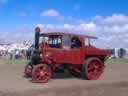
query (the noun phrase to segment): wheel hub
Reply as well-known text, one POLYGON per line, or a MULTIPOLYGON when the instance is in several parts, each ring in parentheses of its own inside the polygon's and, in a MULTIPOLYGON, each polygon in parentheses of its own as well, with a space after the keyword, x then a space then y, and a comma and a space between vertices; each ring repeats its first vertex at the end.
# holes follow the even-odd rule
POLYGON ((45 74, 42 70, 40 73, 41 76, 44 76, 45 74))
POLYGON ((93 72, 97 69, 94 67, 90 70, 93 72))

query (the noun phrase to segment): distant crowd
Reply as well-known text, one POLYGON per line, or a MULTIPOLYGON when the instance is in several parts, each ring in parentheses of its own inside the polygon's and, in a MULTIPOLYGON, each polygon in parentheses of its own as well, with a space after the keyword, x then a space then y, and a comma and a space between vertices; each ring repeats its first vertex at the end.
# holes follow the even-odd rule
POLYGON ((30 47, 30 48, 26 50, 22 50, 16 49, 9 52, 8 50, 0 50, 0 59, 5 58, 12 60, 15 59, 30 59, 32 52, 33 48, 30 47))
POLYGON ((11 60, 14 59, 30 59, 31 52, 33 48, 32 42, 29 40, 30 41, 25 41, 21 43, 6 44, 0 44, 0 59, 4 58, 11 59, 11 60))

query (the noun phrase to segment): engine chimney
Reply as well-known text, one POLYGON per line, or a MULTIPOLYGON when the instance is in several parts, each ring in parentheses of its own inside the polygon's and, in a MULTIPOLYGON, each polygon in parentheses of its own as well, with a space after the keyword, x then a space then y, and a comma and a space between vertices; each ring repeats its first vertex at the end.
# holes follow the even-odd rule
POLYGON ((39 41, 40 31, 41 31, 39 27, 36 27, 35 30, 35 49, 38 50, 39 48, 39 41))

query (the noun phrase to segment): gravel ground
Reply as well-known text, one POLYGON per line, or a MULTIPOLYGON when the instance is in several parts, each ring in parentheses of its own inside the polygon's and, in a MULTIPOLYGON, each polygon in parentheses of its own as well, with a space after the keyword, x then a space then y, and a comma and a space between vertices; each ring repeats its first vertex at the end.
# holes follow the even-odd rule
POLYGON ((23 76, 24 65, 19 64, 15 65, 16 64, 9 66, 8 68, 6 64, 5 68, 3 65, 0 69, 0 96, 79 96, 77 95, 82 96, 128 96, 128 74, 127 67, 128 69, 128 64, 110 64, 106 66, 105 71, 100 80, 92 81, 84 80, 79 78, 75 78, 71 76, 71 75, 67 73, 66 74, 60 73, 62 74, 56 74, 49 82, 44 84, 39 84, 33 83, 32 84, 31 79, 25 78, 23 76))

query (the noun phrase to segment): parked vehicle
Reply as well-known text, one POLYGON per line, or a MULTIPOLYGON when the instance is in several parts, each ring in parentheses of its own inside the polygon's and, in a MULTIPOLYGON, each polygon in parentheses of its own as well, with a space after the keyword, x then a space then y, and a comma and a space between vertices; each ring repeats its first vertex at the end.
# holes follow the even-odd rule
POLYGON ((40 29, 38 26, 35 30, 35 49, 32 56, 30 63, 26 65, 25 70, 25 75, 32 78, 32 80, 38 83, 43 83, 48 82, 54 72, 58 72, 61 70, 68 70, 72 75, 77 76, 81 76, 86 79, 91 80, 97 80, 102 74, 104 70, 104 63, 106 59, 106 58, 110 53, 110 51, 108 50, 99 49, 93 46, 90 41, 93 39, 98 39, 95 37, 91 36, 87 36, 75 34, 66 33, 58 32, 44 33, 40 33, 40 29))

